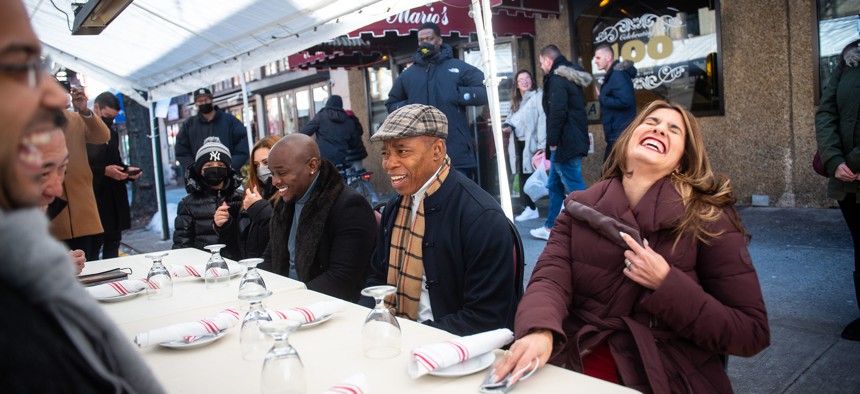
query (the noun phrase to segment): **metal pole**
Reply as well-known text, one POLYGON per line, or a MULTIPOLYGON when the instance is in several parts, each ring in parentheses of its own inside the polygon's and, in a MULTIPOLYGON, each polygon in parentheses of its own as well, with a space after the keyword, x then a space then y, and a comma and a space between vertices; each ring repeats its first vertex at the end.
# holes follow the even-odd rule
POLYGON ((471 8, 476 27, 482 60, 483 70, 486 77, 485 82, 488 94, 491 125, 495 143, 501 205, 503 210, 510 220, 514 220, 510 191, 506 169, 507 164, 505 158, 501 126, 500 107, 498 93, 499 80, 495 64, 494 36, 492 26, 492 16, 490 0, 483 0, 481 4, 478 0, 472 0, 471 8))
POLYGON ((244 71, 240 70, 241 91, 243 104, 243 120, 245 125, 249 148, 248 152, 250 153, 253 152, 254 138, 251 126, 250 108, 248 102, 248 96, 247 83, 244 71))
POLYGON ((157 203, 161 221, 162 240, 168 240, 170 236, 169 230, 168 217, 166 209, 166 201, 160 139, 161 134, 155 114, 155 107, 156 103, 151 99, 152 95, 150 90, 148 97, 151 126, 152 133, 150 137, 152 142, 153 156, 153 162, 157 199, 157 203))

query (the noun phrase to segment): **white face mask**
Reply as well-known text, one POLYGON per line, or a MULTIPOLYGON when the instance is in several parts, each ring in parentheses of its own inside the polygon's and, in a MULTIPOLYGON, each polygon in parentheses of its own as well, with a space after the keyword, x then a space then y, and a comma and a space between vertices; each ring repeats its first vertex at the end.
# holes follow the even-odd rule
POLYGON ((265 184, 271 177, 272 174, 268 167, 264 165, 260 165, 257 169, 257 175, 261 182, 265 184))

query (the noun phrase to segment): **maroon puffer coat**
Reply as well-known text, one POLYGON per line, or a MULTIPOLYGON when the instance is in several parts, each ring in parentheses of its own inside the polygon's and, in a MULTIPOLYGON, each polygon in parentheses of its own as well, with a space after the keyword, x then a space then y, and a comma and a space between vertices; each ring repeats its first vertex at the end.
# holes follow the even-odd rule
POLYGON ((518 307, 515 325, 517 339, 539 328, 554 332, 555 341, 551 363, 582 372, 581 354, 604 341, 608 343, 622 381, 626 386, 645 392, 725 393, 733 390, 718 355, 752 356, 769 345, 770 337, 767 316, 758 280, 743 235, 729 220, 729 215, 737 215, 733 209, 724 209, 717 221, 709 224, 709 231, 719 230, 723 233, 704 244, 684 235, 673 250, 675 225, 683 211, 683 204, 669 177, 658 181, 631 211, 619 177, 597 183, 587 190, 570 195, 536 267, 525 295, 518 307), (644 240, 671 265, 671 271, 657 290, 648 290, 623 276, 625 244, 617 234, 622 230, 639 241, 644 240))

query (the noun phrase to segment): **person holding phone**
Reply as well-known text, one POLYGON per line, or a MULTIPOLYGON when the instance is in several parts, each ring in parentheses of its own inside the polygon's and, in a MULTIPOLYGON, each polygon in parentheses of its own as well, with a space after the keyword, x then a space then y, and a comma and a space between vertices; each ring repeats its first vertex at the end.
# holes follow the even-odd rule
POLYGON ((120 243, 122 236, 122 231, 130 228, 130 211, 126 183, 138 179, 141 175, 141 169, 123 164, 119 149, 119 134, 113 126, 114 120, 121 108, 119 100, 115 94, 108 92, 103 92, 95 98, 92 112, 100 118, 110 130, 110 140, 103 144, 87 144, 87 151, 89 164, 93 174, 93 189, 104 234, 96 239, 96 249, 101 251, 101 257, 105 259, 118 257, 120 243))

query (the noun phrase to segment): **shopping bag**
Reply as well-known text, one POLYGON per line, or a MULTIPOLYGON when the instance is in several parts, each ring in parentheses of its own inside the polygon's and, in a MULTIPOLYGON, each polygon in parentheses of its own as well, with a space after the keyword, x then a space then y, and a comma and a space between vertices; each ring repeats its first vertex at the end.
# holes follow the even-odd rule
POLYGON ((542 198, 547 196, 548 194, 547 184, 548 178, 547 172, 542 169, 544 168, 539 168, 526 180, 523 190, 533 201, 537 201, 542 198))

